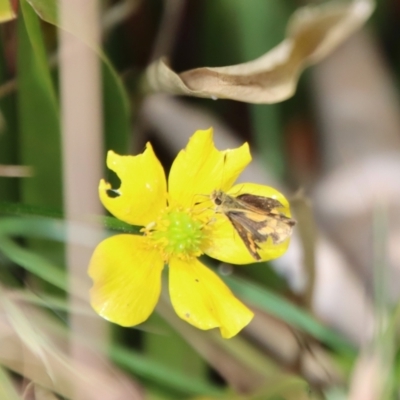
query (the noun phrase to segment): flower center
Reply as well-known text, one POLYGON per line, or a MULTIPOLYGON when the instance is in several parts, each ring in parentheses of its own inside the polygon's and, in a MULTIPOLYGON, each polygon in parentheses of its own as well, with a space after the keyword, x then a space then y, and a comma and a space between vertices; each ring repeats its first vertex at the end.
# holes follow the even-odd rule
POLYGON ((176 256, 180 258, 188 258, 200 256, 203 252, 204 245, 207 235, 206 223, 198 217, 193 215, 190 210, 175 209, 171 209, 164 212, 157 221, 147 226, 144 230, 145 235, 149 237, 151 245, 157 247, 164 255, 166 263, 171 256, 176 256))

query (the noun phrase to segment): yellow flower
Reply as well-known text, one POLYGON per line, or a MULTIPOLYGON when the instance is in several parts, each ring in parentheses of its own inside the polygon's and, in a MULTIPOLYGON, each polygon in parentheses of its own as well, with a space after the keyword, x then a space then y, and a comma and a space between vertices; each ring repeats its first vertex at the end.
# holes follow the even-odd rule
MULTIPOLYGON (((199 255, 205 254, 222 261, 237 264, 245 264, 255 262, 230 222, 223 214, 217 213, 209 195, 215 190, 221 190, 229 194, 251 193, 277 199, 284 205, 284 213, 290 216, 288 201, 273 188, 252 184, 232 185, 251 159, 247 143, 236 149, 219 151, 215 148, 212 138, 212 129, 195 132, 185 149, 180 152, 172 164, 168 180, 168 193, 165 173, 149 142, 144 152, 136 156, 120 156, 109 150, 106 165, 117 174, 122 183, 118 189, 112 189, 111 185, 102 179, 99 186, 100 198, 104 206, 117 218, 129 224, 143 226, 142 235, 119 234, 106 239, 97 246, 90 262, 89 273, 94 282, 91 292, 91 304, 98 314, 110 321, 125 326, 137 325, 147 319, 155 307, 161 291, 161 273, 165 264, 169 265, 169 291, 172 304, 179 317, 200 329, 219 328, 223 337, 229 338, 235 335, 252 320, 253 313, 237 299, 219 277, 198 260, 199 255)), ((269 241, 258 251, 263 261, 275 258, 284 253, 288 245, 288 240, 276 245, 269 241)))

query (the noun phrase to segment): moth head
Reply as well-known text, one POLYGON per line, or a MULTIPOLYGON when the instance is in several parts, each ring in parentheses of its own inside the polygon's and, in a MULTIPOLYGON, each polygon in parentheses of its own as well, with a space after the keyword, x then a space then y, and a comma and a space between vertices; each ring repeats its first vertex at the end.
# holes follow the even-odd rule
POLYGON ((222 199, 223 194, 222 191, 218 190, 215 190, 211 193, 210 198, 214 203, 214 204, 218 206, 222 204, 223 202, 223 197, 222 199))

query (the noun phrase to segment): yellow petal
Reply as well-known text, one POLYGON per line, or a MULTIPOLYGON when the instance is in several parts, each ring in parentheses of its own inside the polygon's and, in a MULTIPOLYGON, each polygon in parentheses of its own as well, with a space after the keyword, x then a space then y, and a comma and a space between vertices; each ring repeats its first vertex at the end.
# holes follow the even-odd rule
POLYGON ((169 268, 169 289, 172 304, 178 316, 198 328, 205 330, 218 327, 221 331, 221 335, 225 338, 229 338, 235 335, 250 322, 254 314, 232 294, 230 290, 220 278, 196 259, 189 261, 185 261, 175 258, 170 261, 169 268))
POLYGON ((107 159, 107 164, 108 168, 115 172, 121 180, 121 187, 114 192, 119 196, 110 197, 107 191, 111 190, 111 185, 103 180, 100 181, 99 192, 100 198, 103 204, 114 216, 123 221, 131 224, 144 226, 156 219, 159 214, 166 206, 166 180, 163 168, 153 151, 152 146, 148 143, 145 150, 142 154, 135 156, 121 156, 111 151, 108 152, 107 159))
POLYGON ((213 141, 213 130, 211 128, 207 130, 200 130, 196 131, 189 141, 187 147, 178 154, 172 165, 168 181, 170 200, 174 203, 189 207, 196 203, 200 202, 215 189, 225 190, 229 189, 243 170, 251 161, 251 157, 247 143, 236 149, 222 151, 218 151, 215 147, 213 141))
POLYGON ((163 268, 163 260, 161 254, 150 250, 146 245, 146 237, 122 234, 105 239, 97 246, 91 259, 88 272, 94 283, 90 293, 92 306, 99 315, 108 320, 123 326, 131 326, 136 325, 146 320, 153 310, 158 300, 161 289, 161 272, 163 268))
MULTIPOLYGON (((247 264, 256 262, 236 230, 227 217, 223 214, 214 214, 212 228, 209 237, 210 245, 205 252, 211 257, 226 262, 234 264, 247 264)), ((246 193, 266 197, 270 197, 279 201, 283 206, 279 211, 288 217, 292 216, 291 215, 288 201, 281 193, 272 187, 250 183, 244 183, 233 186, 227 193, 233 197, 246 193)), ((257 251, 261 258, 261 261, 266 261, 277 258, 284 254, 288 248, 290 239, 275 245, 270 237, 265 243, 257 243, 260 249, 257 251)))

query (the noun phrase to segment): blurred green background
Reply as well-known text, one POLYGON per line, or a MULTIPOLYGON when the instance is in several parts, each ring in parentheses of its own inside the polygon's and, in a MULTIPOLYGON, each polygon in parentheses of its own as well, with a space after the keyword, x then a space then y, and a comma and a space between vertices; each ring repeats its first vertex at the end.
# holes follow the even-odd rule
MULTIPOLYGON (((399 155, 400 3, 395 0, 379 0, 371 21, 332 54, 301 75, 295 96, 281 103, 256 105, 228 100, 158 97, 142 90, 143 73, 151 61, 165 54, 173 67, 178 72, 197 67, 232 65, 255 59, 283 41, 290 16, 300 7, 323 3, 319 1, 271 0, 146 0, 97 1, 97 15, 75 13, 62 20, 55 0, 0 0, 3 22, 0 27, 0 331, 0 399, 269 399, 352 399, 400 399, 400 363, 398 348, 399 292, 399 155), (122 154, 138 154, 150 140, 166 169, 194 129, 205 129, 216 121, 215 136, 220 149, 248 140, 256 166, 246 178, 281 188, 290 201, 299 226, 287 255, 281 260, 242 267, 221 266, 214 260, 204 260, 221 275, 236 295, 257 312, 255 320, 237 337, 224 341, 217 332, 198 331, 179 320, 164 297, 150 319, 140 327, 122 328, 102 320, 87 305, 86 261, 97 242, 106 235, 136 230, 103 213, 96 199, 98 178, 116 179, 105 167, 105 152, 110 149, 122 154), (84 87, 85 81, 63 81, 68 66, 60 55, 60 26, 73 33, 98 63, 100 98, 87 108, 100 116, 99 134, 79 131, 75 138, 66 124, 67 88, 84 87), (82 246, 83 257, 73 258, 82 246), (99 31, 92 36, 91 24, 99 31)), ((86 120, 83 112, 71 124, 86 120)))

